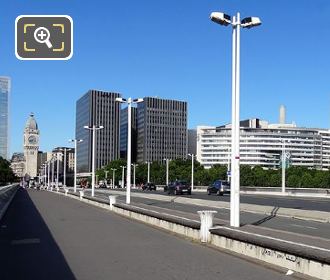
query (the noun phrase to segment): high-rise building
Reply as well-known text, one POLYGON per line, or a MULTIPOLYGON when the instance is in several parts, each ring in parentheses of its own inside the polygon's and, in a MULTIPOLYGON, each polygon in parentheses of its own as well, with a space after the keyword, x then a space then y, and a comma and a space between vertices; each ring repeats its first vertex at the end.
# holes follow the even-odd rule
POLYGON ((24 147, 25 169, 25 174, 29 175, 30 178, 33 178, 37 176, 38 170, 38 161, 39 139, 39 131, 38 126, 33 113, 31 113, 29 118, 26 123, 26 125, 24 131, 24 147))
POLYGON ((139 162, 150 161, 159 161, 165 159, 187 158, 187 102, 149 97, 145 97, 143 102, 139 103, 137 107, 137 159, 139 162))
POLYGON ((9 105, 10 83, 10 78, 8 77, 0 77, 0 157, 4 158, 8 160, 9 160, 9 105))
MULTIPOLYGON (((127 159, 127 151, 128 129, 128 107, 125 108, 121 110, 120 121, 120 158, 127 159)), ((136 162, 137 138, 137 120, 136 122, 137 111, 136 107, 131 107, 131 158, 132 162, 136 162)))
POLYGON ((82 139, 84 142, 79 143, 77 149, 77 173, 91 172, 92 166, 92 131, 84 129, 85 126, 99 125, 105 127, 104 128, 96 132, 96 147, 95 151, 96 155, 96 169, 100 168, 107 164, 111 161, 119 158, 119 134, 120 112, 120 103, 115 101, 116 97, 120 97, 120 93, 115 93, 96 90, 90 90, 78 100, 76 104, 76 139, 82 139))

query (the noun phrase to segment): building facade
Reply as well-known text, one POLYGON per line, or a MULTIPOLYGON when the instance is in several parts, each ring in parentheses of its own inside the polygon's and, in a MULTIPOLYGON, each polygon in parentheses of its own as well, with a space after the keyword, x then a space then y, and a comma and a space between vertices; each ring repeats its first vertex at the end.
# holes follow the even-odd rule
MULTIPOLYGON (((326 169, 330 169, 330 130, 322 129, 304 128, 298 127, 294 124, 268 124, 268 122, 257 119, 250 119, 240 123, 240 163, 252 166, 261 166, 265 168, 279 168, 281 163, 281 158, 282 152, 286 153, 289 158, 290 165, 295 166, 303 166, 309 168, 326 169)), ((201 126, 197 127, 197 159, 201 164, 207 168, 217 164, 226 165, 230 162, 231 146, 231 124, 217 127, 201 126)))
POLYGON ((25 163, 25 176, 26 174, 31 178, 37 177, 38 171, 38 161, 39 139, 39 131, 38 126, 33 113, 31 113, 29 118, 26 123, 26 125, 24 131, 24 136, 23 143, 25 163))
POLYGON ((13 153, 11 161, 11 168, 16 176, 20 178, 22 178, 25 174, 24 175, 25 168, 25 164, 24 153, 13 153))
POLYGON ((0 77, 0 157, 9 160, 9 98, 11 85, 11 81, 9 77, 0 77))
POLYGON ((145 97, 143 102, 137 104, 137 162, 154 161, 160 161, 166 158, 168 159, 185 158, 187 157, 187 102, 149 97, 145 97))
POLYGON ((77 153, 77 173, 91 172, 92 166, 92 132, 84 128, 84 126, 101 125, 105 128, 96 132, 96 147, 95 151, 96 157, 96 169, 100 168, 107 164, 111 161, 119 158, 119 154, 120 148, 119 139, 120 107, 120 103, 115 101, 116 97, 120 97, 120 93, 115 93, 96 90, 90 90, 78 100, 76 104, 76 139, 80 139, 84 141, 78 144, 77 153))
MULTIPOLYGON (((125 159, 127 159, 127 151, 128 129, 128 107, 125 108, 121 110, 120 119, 120 158, 125 159)), ((131 107, 131 158, 132 162, 136 162, 137 150, 137 111, 136 107, 131 107)))

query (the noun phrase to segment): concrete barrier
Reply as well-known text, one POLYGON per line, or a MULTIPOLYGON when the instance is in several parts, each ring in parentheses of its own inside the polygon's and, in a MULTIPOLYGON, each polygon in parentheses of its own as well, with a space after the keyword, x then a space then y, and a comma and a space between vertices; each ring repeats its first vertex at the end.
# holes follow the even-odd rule
POLYGON ((3 187, 0 188, 0 220, 2 219, 6 212, 10 204, 16 193, 19 188, 19 185, 17 184, 12 184, 14 185, 10 185, 3 187))

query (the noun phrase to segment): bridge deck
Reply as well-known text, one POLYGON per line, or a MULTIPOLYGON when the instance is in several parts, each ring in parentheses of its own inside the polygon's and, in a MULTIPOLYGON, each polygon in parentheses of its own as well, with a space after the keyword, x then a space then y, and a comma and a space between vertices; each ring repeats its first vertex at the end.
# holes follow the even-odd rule
POLYGON ((0 247, 1 279, 99 279, 145 279, 187 279, 191 280, 210 279, 254 279, 283 279, 283 272, 273 270, 262 266, 180 238, 170 234, 116 215, 108 211, 84 204, 72 199, 47 192, 33 190, 27 191, 20 189, 0 224, 0 247))

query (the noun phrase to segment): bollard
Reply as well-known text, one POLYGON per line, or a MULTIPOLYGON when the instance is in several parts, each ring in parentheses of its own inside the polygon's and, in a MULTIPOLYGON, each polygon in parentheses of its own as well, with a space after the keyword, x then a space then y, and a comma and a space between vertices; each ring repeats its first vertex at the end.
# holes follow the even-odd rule
POLYGON ((118 196, 112 195, 109 196, 110 210, 113 210, 113 204, 117 203, 116 202, 116 197, 118 196))
POLYGON ((51 185, 50 191, 52 192, 53 191, 53 187, 51 185))
POLYGON ((84 191, 79 191, 80 197, 80 199, 83 199, 84 193, 84 191))
POLYGON ((56 187, 56 191, 58 194, 59 190, 59 187, 56 187))
POLYGON ((203 242, 205 243, 210 241, 210 234, 209 230, 213 225, 213 216, 218 212, 216 211, 203 210, 201 211, 197 211, 200 216, 201 221, 200 234, 201 242, 203 242))
POLYGON ((65 189, 65 196, 67 196, 69 190, 66 188, 65 189))

